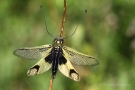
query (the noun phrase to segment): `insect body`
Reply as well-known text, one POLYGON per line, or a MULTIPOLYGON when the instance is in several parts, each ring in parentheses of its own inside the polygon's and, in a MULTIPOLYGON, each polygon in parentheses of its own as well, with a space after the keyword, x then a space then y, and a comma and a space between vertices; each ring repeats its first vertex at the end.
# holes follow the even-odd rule
POLYGON ((58 69, 59 69, 61 73, 62 73, 66 76, 74 80, 75 81, 79 81, 80 79, 78 72, 75 69, 72 65, 71 62, 78 65, 97 65, 100 63, 95 58, 88 55, 83 54, 73 49, 66 46, 63 46, 64 39, 60 37, 58 37, 54 39, 54 41, 53 45, 45 45, 34 47, 30 47, 20 48, 14 51, 14 54, 21 57, 28 59, 42 59, 38 62, 28 70, 27 74, 29 75, 27 76, 32 76, 38 74, 40 74, 52 68, 52 74, 53 78, 55 77, 58 69))
MULTIPOLYGON (((75 81, 79 81, 80 79, 78 72, 75 69, 72 65, 71 62, 78 65, 97 65, 99 64, 98 60, 93 57, 92 57, 88 55, 83 54, 73 49, 66 46, 63 46, 64 40, 70 37, 74 34, 77 29, 78 26, 80 22, 78 23, 77 26, 74 31, 71 35, 65 38, 62 38, 63 33, 64 29, 64 25, 66 13, 66 9, 67 5, 66 0, 64 0, 64 10, 62 20, 62 28, 61 26, 60 36, 55 38, 54 41, 53 45, 49 44, 50 45, 45 45, 34 47, 28 47, 20 48, 14 51, 14 54, 21 57, 32 60, 36 59, 40 59, 40 61, 38 62, 28 70, 27 74, 29 75, 27 76, 31 76, 45 72, 51 68, 52 68, 52 76, 50 80, 49 89, 47 90, 52 90, 52 87, 53 81, 56 75, 58 68, 62 74, 63 73, 66 76, 75 81)), ((53 37, 55 37, 49 33, 47 26, 45 17, 42 10, 42 12, 44 19, 46 27, 46 30, 49 35, 53 37)), ((41 5, 41 7, 40 5, 41 11, 43 6, 41 5)), ((87 10, 85 10, 85 13, 87 13, 87 10)), ((83 19, 79 20, 81 21, 83 19)))

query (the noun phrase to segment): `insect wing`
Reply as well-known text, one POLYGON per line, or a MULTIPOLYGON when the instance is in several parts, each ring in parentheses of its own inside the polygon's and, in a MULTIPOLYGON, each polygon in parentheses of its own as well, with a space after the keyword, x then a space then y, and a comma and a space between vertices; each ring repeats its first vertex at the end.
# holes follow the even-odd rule
POLYGON ((73 79, 75 81, 80 81, 80 78, 78 73, 74 68, 68 59, 65 57, 67 61, 66 62, 65 64, 62 64, 58 66, 59 69, 62 74, 63 74, 71 79, 73 79))
POLYGON ((73 49, 66 46, 61 47, 63 48, 63 53, 65 54, 65 58, 66 57, 73 63, 79 65, 98 65, 99 64, 98 60, 93 57, 92 57, 88 55, 83 54, 73 49))
MULTIPOLYGON (((27 73, 28 76, 32 76, 38 74, 40 74, 50 69, 52 65, 51 63, 47 62, 46 61, 43 57, 42 59, 29 69, 27 73)), ((44 56, 47 57, 49 55, 44 56)))
POLYGON ((48 53, 49 53, 52 47, 52 45, 41 45, 43 46, 32 47, 28 47, 20 48, 14 51, 13 53, 18 56, 21 57, 28 59, 40 59, 48 53))

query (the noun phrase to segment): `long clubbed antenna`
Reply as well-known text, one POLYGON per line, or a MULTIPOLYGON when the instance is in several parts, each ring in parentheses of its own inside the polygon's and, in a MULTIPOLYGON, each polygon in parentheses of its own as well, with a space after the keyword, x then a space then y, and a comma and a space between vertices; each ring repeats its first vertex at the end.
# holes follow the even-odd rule
POLYGON ((65 38, 62 39, 66 39, 72 36, 73 36, 73 35, 76 31, 78 27, 84 16, 87 12, 87 11, 86 9, 84 14, 78 23, 73 33, 69 36, 65 38))
POLYGON ((45 22, 46 30, 48 34, 54 38, 55 38, 53 35, 52 36, 48 30, 46 20, 43 12, 42 9, 43 6, 41 4, 40 8, 45 22))
POLYGON ((64 10, 62 20, 62 24, 60 33, 60 37, 62 37, 64 29, 64 25, 66 13, 66 9, 67 5, 66 0, 64 0, 64 10))

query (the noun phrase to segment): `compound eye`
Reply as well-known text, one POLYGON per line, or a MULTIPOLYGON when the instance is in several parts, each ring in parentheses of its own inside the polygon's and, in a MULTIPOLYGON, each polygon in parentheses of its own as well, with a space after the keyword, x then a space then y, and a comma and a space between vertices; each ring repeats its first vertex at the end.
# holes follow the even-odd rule
POLYGON ((63 44, 64 40, 62 39, 60 40, 61 44, 63 44))
POLYGON ((54 39, 54 42, 57 42, 57 39, 54 39))

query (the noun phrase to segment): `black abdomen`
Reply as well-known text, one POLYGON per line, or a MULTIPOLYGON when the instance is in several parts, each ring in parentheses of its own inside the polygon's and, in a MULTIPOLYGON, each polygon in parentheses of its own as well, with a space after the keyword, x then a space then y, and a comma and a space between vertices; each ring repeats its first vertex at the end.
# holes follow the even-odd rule
POLYGON ((57 72, 58 68, 58 64, 60 56, 62 55, 61 52, 62 51, 60 47, 57 46, 57 47, 52 48, 51 53, 50 51, 50 55, 49 55, 44 59, 51 64, 52 64, 52 75, 55 76, 57 72))

